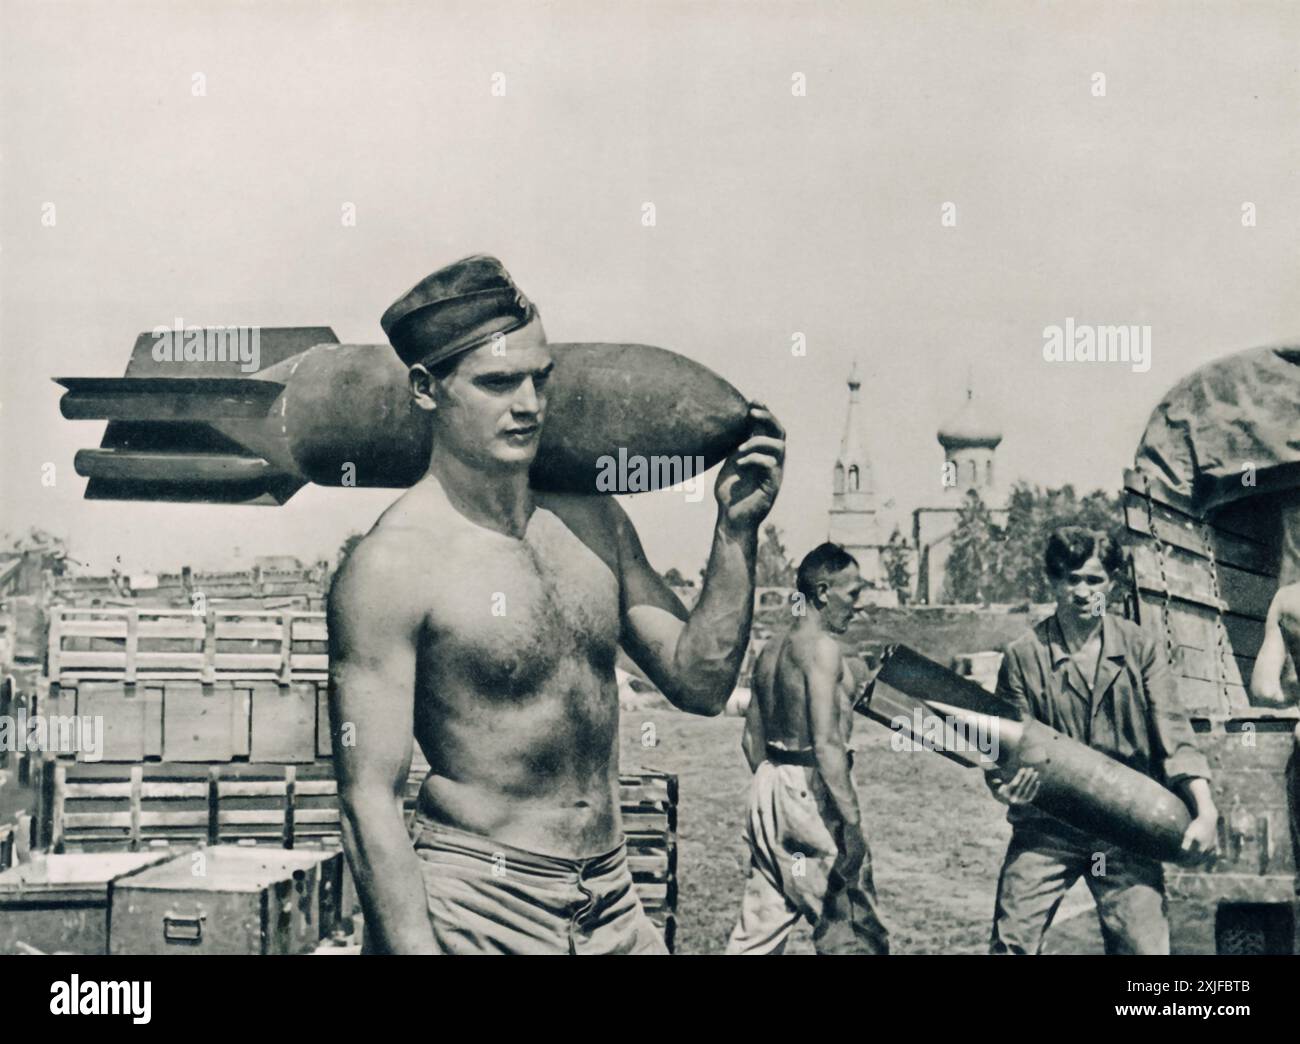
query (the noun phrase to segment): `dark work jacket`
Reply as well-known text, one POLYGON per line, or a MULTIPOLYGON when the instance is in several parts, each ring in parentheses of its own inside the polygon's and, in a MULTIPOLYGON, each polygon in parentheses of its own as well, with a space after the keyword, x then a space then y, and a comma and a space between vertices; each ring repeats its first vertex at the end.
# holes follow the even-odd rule
MULTIPOLYGON (((1070 656, 1055 613, 1006 647, 995 694, 1007 708, 1008 717, 1032 717, 1170 787, 1188 778, 1211 778, 1207 761, 1197 747, 1190 722, 1178 698, 1171 669, 1159 641, 1128 620, 1109 615, 1102 617, 1102 640, 1095 686, 1091 688, 1070 656)), ((1029 806, 1011 806, 1007 818, 1013 823, 1038 823, 1048 817, 1029 806)))

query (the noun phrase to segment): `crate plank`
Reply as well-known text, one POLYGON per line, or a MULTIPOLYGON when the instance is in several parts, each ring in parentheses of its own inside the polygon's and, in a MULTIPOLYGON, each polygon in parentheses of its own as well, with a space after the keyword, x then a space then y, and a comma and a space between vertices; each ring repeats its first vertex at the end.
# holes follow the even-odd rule
MULTIPOLYGON (((1130 493, 1126 497, 1124 508, 1125 523, 1129 529, 1204 557, 1207 551, 1200 524, 1190 518, 1163 505, 1154 504, 1152 510, 1153 527, 1148 519, 1145 504, 1140 496, 1130 493)), ((1210 527, 1209 532, 1216 560, 1220 564, 1234 567, 1269 576, 1276 576, 1278 566, 1277 555, 1271 548, 1224 530, 1210 527)))
POLYGON ((319 685, 317 695, 317 756, 327 758, 332 756, 332 738, 330 730, 328 703, 328 685, 319 685))
POLYGON ((1219 683, 1193 678, 1177 678, 1177 688, 1179 697, 1185 709, 1191 714, 1225 715, 1236 709, 1245 709, 1249 707, 1249 698, 1245 688, 1239 685, 1227 687, 1226 696, 1219 683))
MULTIPOLYGON (((1263 640, 1264 626, 1261 621, 1228 613, 1221 616, 1212 609, 1183 602, 1172 602, 1167 620, 1176 644, 1199 648, 1209 648, 1215 646, 1215 618, 1221 619, 1232 654, 1245 659, 1253 660, 1263 640)), ((1140 600, 1140 615, 1143 626, 1164 641, 1165 612, 1161 597, 1154 594, 1144 594, 1140 600)))
POLYGON ((290 660, 291 669, 296 672, 328 672, 329 662, 328 654, 322 653, 290 653, 290 660))
MULTIPOLYGON (((133 822, 133 814, 130 810, 113 812, 64 812, 64 831, 70 835, 79 830, 91 828, 116 828, 130 830, 133 822)), ((204 809, 171 812, 139 811, 139 824, 141 828, 156 827, 207 826, 208 812, 204 809)))
POLYGON ((203 618, 195 618, 188 620, 148 620, 141 618, 138 636, 140 641, 162 639, 182 639, 203 642, 205 635, 203 618))
MULTIPOLYGON (((218 823, 222 826, 282 826, 285 820, 285 809, 221 809, 218 813, 218 823)), ((306 808, 296 807, 294 811, 295 827, 300 826, 335 824, 340 823, 340 814, 337 808, 306 808)))
POLYGON ((171 651, 161 652, 136 650, 134 658, 136 672, 143 672, 167 670, 182 670, 193 671, 196 675, 202 672, 204 665, 204 655, 202 651, 171 651))
POLYGON ((214 657, 214 668, 220 673, 264 671, 263 672, 278 672, 282 661, 279 653, 223 652, 215 652, 214 657))
POLYGON ((621 816, 629 845, 663 844, 665 837, 675 832, 672 810, 666 810, 648 814, 641 809, 621 809, 621 816))
MULTIPOLYGON (((103 760, 130 762, 143 761, 149 750, 157 745, 157 738, 149 734, 149 726, 160 718, 149 713, 149 703, 160 699, 157 690, 136 686, 128 688, 121 682, 85 682, 76 688, 76 715, 98 718, 101 725, 101 756, 103 760)), ((78 753, 79 760, 85 760, 84 753, 78 753)))
POLYGON ((165 685, 163 756, 170 761, 210 762, 231 760, 234 755, 232 722, 235 718, 236 701, 233 688, 227 684, 205 687, 199 683, 174 681, 165 685))
POLYGON ((63 650, 59 656, 60 671, 65 672, 74 669, 85 669, 112 670, 120 675, 125 672, 126 659, 124 652, 90 652, 63 650))
MULTIPOLYGON (((70 781, 64 785, 63 792, 66 800, 130 800, 133 785, 128 782, 84 782, 70 781)), ((208 785, 204 783, 163 782, 144 781, 141 787, 142 798, 146 800, 207 799, 208 785)))
POLYGON ((282 629, 277 619, 272 617, 269 621, 253 621, 217 616, 215 623, 215 635, 217 639, 263 640, 279 644, 282 636, 282 629))
MULTIPOLYGON (((1264 620, 1277 582, 1269 577, 1221 565, 1218 568, 1219 590, 1226 610, 1242 616, 1264 620)), ((1213 580, 1208 561, 1176 551, 1167 551, 1164 557, 1164 574, 1171 596, 1217 610, 1220 606, 1214 595, 1213 580)), ((1139 588, 1149 591, 1163 593, 1159 561, 1155 549, 1148 545, 1139 545, 1131 549, 1139 588)))
POLYGON ((315 761, 316 755, 317 691, 314 683, 295 682, 287 686, 273 685, 269 683, 255 685, 253 692, 250 758, 259 761, 298 763, 315 761))
POLYGON ((120 619, 106 620, 89 620, 64 617, 60 627, 60 634, 62 638, 77 637, 107 637, 125 639, 127 630, 125 620, 120 619))

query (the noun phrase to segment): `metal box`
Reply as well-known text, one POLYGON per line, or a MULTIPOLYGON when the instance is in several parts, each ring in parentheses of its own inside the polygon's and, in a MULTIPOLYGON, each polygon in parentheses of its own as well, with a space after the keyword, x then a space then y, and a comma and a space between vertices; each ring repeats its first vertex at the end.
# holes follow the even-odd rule
POLYGON ((342 852, 319 850, 293 850, 248 846, 216 846, 189 853, 120 881, 111 891, 112 928, 108 951, 113 954, 294 954, 312 951, 337 922, 342 870, 342 852))
POLYGON ((109 895, 111 882, 130 873, 174 859, 175 850, 163 851, 51 854, 12 867, 0 874, 0 953, 27 952, 25 946, 44 952, 62 951, 83 954, 103 954, 108 952, 109 927, 109 895))

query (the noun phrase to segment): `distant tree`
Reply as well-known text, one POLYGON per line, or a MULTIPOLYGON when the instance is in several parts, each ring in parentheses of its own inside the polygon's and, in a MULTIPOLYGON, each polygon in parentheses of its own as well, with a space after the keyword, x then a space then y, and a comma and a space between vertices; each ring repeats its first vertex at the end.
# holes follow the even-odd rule
POLYGON ((911 594, 910 548, 896 525, 881 556, 888 585, 897 593, 900 602, 905 603, 911 594))
POLYGON ((776 525, 770 522, 764 527, 757 551, 755 582, 757 586, 788 587, 793 586, 795 579, 795 568, 789 559, 782 541, 780 531, 776 525))
POLYGON ((944 602, 989 604, 994 599, 1000 564, 1002 533, 994 523, 989 510, 975 490, 968 490, 963 504, 959 511, 957 525, 951 537, 951 548, 946 564, 943 591, 944 602))
POLYGON ((676 567, 672 567, 662 574, 664 580, 669 586, 676 587, 690 587, 695 586, 693 582, 684 577, 676 567))

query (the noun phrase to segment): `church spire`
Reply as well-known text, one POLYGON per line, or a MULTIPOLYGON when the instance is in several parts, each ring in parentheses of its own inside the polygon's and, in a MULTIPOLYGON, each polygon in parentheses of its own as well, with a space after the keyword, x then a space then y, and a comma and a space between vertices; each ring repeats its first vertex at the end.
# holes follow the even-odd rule
POLYGON ((878 549, 879 539, 875 492, 864 408, 860 400, 861 381, 856 358, 847 379, 849 398, 839 450, 834 464, 832 480, 832 502, 829 518, 829 539, 843 546, 857 558, 864 575, 870 580, 876 580, 879 573, 878 549))
MULTIPOLYGON (((849 402, 836 465, 838 469, 842 467, 845 475, 846 483, 843 488, 845 492, 865 492, 874 496, 874 487, 871 480, 871 468, 866 431, 865 419, 860 399, 861 382, 858 373, 858 364, 855 358, 848 378, 849 402), (856 469, 858 480, 855 484, 848 481, 851 469, 856 469)), ((838 483, 835 487, 838 493, 842 488, 838 483)))

